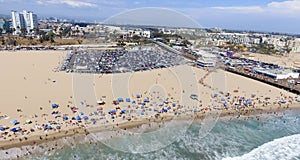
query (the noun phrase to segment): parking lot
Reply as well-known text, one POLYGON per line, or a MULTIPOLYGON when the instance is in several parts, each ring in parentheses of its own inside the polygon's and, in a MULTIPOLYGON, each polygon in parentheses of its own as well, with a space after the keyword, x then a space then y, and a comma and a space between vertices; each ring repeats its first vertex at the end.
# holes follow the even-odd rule
POLYGON ((61 67, 62 71, 72 72, 87 73, 116 73, 131 72, 147 70, 170 67, 185 64, 187 61, 182 57, 173 53, 168 52, 157 47, 147 47, 143 48, 137 48, 129 50, 123 50, 119 49, 113 50, 82 50, 74 51, 66 57, 65 61, 61 67))

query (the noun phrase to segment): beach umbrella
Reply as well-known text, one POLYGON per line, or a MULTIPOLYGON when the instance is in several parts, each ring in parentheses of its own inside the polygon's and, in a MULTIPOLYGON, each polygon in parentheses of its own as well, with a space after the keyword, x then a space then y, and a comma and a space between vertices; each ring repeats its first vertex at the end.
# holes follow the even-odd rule
POLYGON ((126 102, 130 102, 130 98, 126 98, 126 102))
POLYGON ((17 128, 12 128, 11 131, 13 132, 17 132, 18 131, 17 128))
POLYGON ((68 120, 68 117, 67 116, 63 116, 63 120, 68 120))
POLYGON ((223 103, 224 107, 227 107, 227 102, 225 102, 223 103))
POLYGON ((150 102, 149 101, 146 97, 144 100, 144 103, 150 102))
POLYGON ((120 97, 116 99, 120 102, 123 102, 124 101, 123 98, 120 97))
POLYGON ((136 98, 141 98, 141 94, 136 94, 136 98))
POLYGON ((0 127, 0 131, 3 131, 7 129, 1 126, 0 127))
POLYGON ((126 112, 126 110, 121 110, 120 114, 125 114, 126 112))
POLYGON ((222 96, 221 101, 225 101, 225 100, 222 96))
POLYGON ((85 120, 88 120, 88 116, 83 116, 84 121, 85 120))
POLYGON ((58 106, 58 105, 54 103, 53 105, 52 103, 52 108, 57 108, 58 106))
POLYGON ((79 113, 80 115, 84 115, 84 113, 82 112, 79 113))
POLYGON ((286 100, 283 99, 279 101, 282 103, 286 103, 286 100))
POLYGON ((56 126, 56 129, 61 129, 61 126, 56 126))
POLYGON ((76 120, 81 120, 81 116, 80 118, 79 114, 76 118, 76 120))
POLYGON ((49 125, 45 128, 50 130, 53 129, 53 127, 49 125))
POLYGON ((194 108, 194 112, 198 112, 197 108, 194 108))
POLYGON ((19 124, 18 120, 14 120, 11 122, 15 125, 19 124))
POLYGON ((28 124, 32 123, 32 121, 28 119, 29 120, 26 120, 27 125, 28 124))

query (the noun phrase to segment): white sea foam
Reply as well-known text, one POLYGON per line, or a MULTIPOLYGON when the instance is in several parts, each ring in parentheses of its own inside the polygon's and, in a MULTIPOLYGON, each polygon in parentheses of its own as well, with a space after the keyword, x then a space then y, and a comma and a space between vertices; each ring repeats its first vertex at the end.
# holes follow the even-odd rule
POLYGON ((234 157, 224 158, 224 160, 236 160, 234 159, 243 160, 265 160, 263 159, 272 160, 279 160, 277 159, 283 160, 296 159, 300 157, 300 134, 296 134, 296 135, 287 136, 282 138, 276 139, 272 141, 266 143, 239 157, 234 157))

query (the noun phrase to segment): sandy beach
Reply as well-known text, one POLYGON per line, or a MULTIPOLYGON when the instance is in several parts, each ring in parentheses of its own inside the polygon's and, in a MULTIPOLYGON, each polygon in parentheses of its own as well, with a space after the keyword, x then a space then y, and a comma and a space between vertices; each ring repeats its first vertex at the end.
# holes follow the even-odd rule
MULTIPOLYGON (((263 83, 220 70, 209 72, 203 69, 189 66, 179 66, 170 68, 139 72, 117 74, 100 74, 92 75, 57 72, 68 51, 4 51, 0 53, 1 93, 0 126, 8 128, 0 132, 0 152, 5 152, 8 158, 10 154, 6 149, 30 145, 34 145, 76 135, 113 129, 117 127, 123 129, 130 128, 156 121, 167 121, 177 117, 181 118, 194 117, 202 118, 212 110, 222 110, 221 116, 229 116, 236 117, 247 115, 282 111, 287 108, 297 108, 296 101, 298 97, 291 93, 268 85, 263 83), (192 93, 198 95, 198 100, 193 100, 189 97, 192 93), (122 97, 123 101, 113 104, 118 98, 122 97), (101 100, 106 103, 101 105, 96 102, 101 100), (10 129, 19 127, 18 131, 14 132, 10 129), (285 100, 284 104, 279 102, 285 100), (14 124, 15 119, 18 123, 14 124)), ((12 155, 10 159, 31 154, 30 150, 26 152, 12 155)))

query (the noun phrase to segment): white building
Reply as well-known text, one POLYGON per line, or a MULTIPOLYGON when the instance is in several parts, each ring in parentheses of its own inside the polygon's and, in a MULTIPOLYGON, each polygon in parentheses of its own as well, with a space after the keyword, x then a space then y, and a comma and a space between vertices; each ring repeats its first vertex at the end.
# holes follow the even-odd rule
POLYGON ((29 33, 33 30, 33 29, 38 27, 38 24, 37 15, 32 12, 28 12, 25 10, 21 11, 20 13, 16 11, 11 11, 12 17, 12 28, 16 29, 15 30, 13 34, 20 34, 24 29, 24 32, 29 33))

